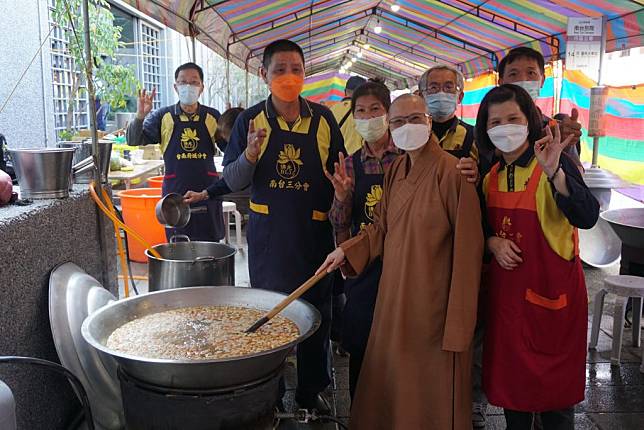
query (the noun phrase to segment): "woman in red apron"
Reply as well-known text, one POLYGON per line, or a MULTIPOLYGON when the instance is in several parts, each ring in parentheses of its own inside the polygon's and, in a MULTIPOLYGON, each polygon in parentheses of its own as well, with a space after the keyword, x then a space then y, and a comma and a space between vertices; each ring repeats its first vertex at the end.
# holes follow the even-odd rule
POLYGON ((501 161, 494 166, 482 184, 487 212, 487 247, 494 258, 490 264, 483 366, 483 386, 490 403, 504 408, 508 429, 531 430, 535 413, 540 413, 544 430, 574 429, 574 405, 584 399, 587 322, 587 295, 582 267, 578 255, 577 228, 592 228, 598 217, 599 205, 585 185, 573 162, 561 153, 570 142, 570 137, 562 142, 556 126, 554 136, 548 127, 542 130, 539 114, 529 94, 517 85, 503 85, 490 91, 482 101, 477 118, 476 128, 479 144, 495 147, 501 153, 501 161))

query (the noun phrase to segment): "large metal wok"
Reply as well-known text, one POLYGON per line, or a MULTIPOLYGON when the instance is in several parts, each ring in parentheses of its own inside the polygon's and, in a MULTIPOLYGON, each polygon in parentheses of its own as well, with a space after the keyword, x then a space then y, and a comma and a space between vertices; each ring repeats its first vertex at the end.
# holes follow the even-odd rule
POLYGON ((625 208, 606 211, 600 215, 602 219, 609 223, 624 244, 637 249, 644 249, 644 207, 638 208, 625 208))
POLYGON ((194 287, 160 291, 119 301, 106 306, 89 316, 82 325, 81 332, 86 341, 102 354, 114 358, 126 373, 147 383, 170 388, 197 389, 214 389, 240 386, 264 378, 277 370, 282 364, 293 347, 314 333, 320 325, 320 314, 312 305, 300 300, 293 302, 281 314, 291 320, 299 327, 300 335, 295 341, 278 348, 255 354, 232 358, 212 360, 181 360, 151 359, 124 354, 105 347, 107 340, 114 330, 127 322, 154 313, 183 307, 215 305, 224 305, 248 307, 268 311, 284 299, 285 295, 260 289, 217 286, 219 287, 194 287))

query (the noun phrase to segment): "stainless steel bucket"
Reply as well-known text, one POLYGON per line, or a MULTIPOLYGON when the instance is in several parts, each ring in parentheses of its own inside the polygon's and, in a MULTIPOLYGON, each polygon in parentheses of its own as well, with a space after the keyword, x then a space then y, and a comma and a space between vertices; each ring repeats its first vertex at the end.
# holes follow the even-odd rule
POLYGON ((46 149, 9 149, 20 188, 21 198, 39 199, 62 198, 69 196, 69 189, 73 158, 75 148, 48 148, 46 149))
POLYGON ((116 128, 118 129, 122 129, 127 127, 129 122, 135 118, 136 114, 135 112, 118 112, 115 114, 116 122, 116 128))
MULTIPOLYGON (((62 148, 76 148, 73 163, 73 183, 88 184, 93 180, 93 161, 92 157, 93 153, 91 140, 86 140, 81 142, 77 141, 71 142, 59 142, 58 146, 62 148)), ((99 145, 102 177, 101 181, 106 183, 109 170, 112 147, 112 141, 103 139, 99 141, 99 145)))
POLYGON ((162 258, 153 257, 147 249, 145 253, 149 260, 149 291, 157 291, 177 288, 208 285, 218 286, 235 284, 235 267, 234 258, 236 250, 230 246, 214 242, 203 242, 191 241, 185 236, 174 236, 168 244, 157 245, 153 247, 160 254, 162 258), (176 238, 185 238, 187 242, 177 242, 176 238))

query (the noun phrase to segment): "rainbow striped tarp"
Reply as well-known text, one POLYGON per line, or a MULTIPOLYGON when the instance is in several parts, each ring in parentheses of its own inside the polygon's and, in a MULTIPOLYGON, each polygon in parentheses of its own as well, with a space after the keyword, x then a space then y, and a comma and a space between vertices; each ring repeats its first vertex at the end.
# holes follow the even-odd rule
POLYGON ((323 101, 328 102, 336 102, 341 100, 344 96, 346 82, 349 77, 347 74, 340 74, 336 72, 329 72, 307 77, 305 80, 302 96, 315 102, 319 102, 323 101))
MULTIPOLYGON (((606 132, 607 136, 599 138, 599 154, 598 165, 620 176, 625 180, 639 184, 644 186, 644 84, 626 87, 609 87, 609 97, 606 109, 606 132)), ((584 128, 584 135, 582 139, 582 161, 592 161, 593 139, 588 137, 586 131, 588 121, 590 102, 590 88, 595 85, 594 81, 578 71, 565 71, 562 85, 560 111, 569 112, 574 108, 578 109, 580 116, 579 120, 584 128)))
MULTIPOLYGON (((599 138, 599 158, 598 163, 601 167, 611 171, 626 180, 644 186, 644 84, 635 86, 621 87, 610 87, 606 111, 607 136, 599 138)), ((565 71, 562 83, 559 108, 556 112, 570 113, 574 107, 579 111, 579 120, 582 124, 583 129, 581 161, 591 162, 593 139, 587 136, 587 130, 590 100, 590 89, 596 83, 579 71, 565 71)), ((488 91, 496 85, 496 75, 491 73, 469 80, 465 85, 465 95, 458 113, 463 120, 474 125, 480 102, 488 91)), ((537 103, 544 114, 552 116, 554 104, 554 78, 546 71, 547 77, 539 99, 537 103)))
POLYGON ((457 65, 468 77, 476 76, 493 69, 499 60, 513 47, 524 45, 533 47, 543 53, 547 60, 564 57, 566 48, 567 17, 592 16, 607 16, 607 52, 644 45, 644 7, 641 2, 621 0, 443 0, 438 1, 398 0, 399 11, 392 11, 390 2, 368 0, 123 0, 128 4, 185 35, 193 35, 212 49, 241 67, 254 72, 258 70, 264 47, 273 40, 287 38, 297 42, 304 50, 309 76, 338 69, 350 59, 355 58, 352 70, 368 77, 380 76, 397 83, 407 85, 429 67, 438 63, 457 65))
MULTIPOLYGON (((496 74, 492 73, 488 73, 466 81, 464 90, 465 94, 461 105, 457 113, 463 121, 473 125, 475 122, 480 103, 489 90, 497 84, 496 74)), ((536 102, 543 114, 551 117, 555 111, 554 108, 555 101, 554 92, 554 78, 552 72, 552 68, 548 65, 545 70, 546 78, 539 97, 536 102)))

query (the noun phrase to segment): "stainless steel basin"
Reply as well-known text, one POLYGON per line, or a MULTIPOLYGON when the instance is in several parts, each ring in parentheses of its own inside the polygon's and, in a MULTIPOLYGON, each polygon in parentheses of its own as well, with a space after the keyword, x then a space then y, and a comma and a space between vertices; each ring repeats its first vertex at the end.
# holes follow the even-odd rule
POLYGON ((255 308, 268 311, 285 298, 284 294, 253 288, 229 287, 190 287, 156 292, 127 299, 105 306, 91 315, 84 321, 81 331, 85 340, 102 354, 114 358, 126 373, 144 382, 170 388, 197 389, 212 389, 233 387, 259 380, 277 371, 295 345, 303 341, 315 332, 320 324, 320 314, 313 306, 302 300, 298 300, 290 304, 281 314, 295 323, 299 327, 300 335, 295 341, 274 349, 255 354, 232 358, 212 360, 180 360, 152 359, 124 354, 113 350, 106 346, 107 339, 115 329, 130 321, 150 314, 173 309, 193 306, 226 305, 255 308))

